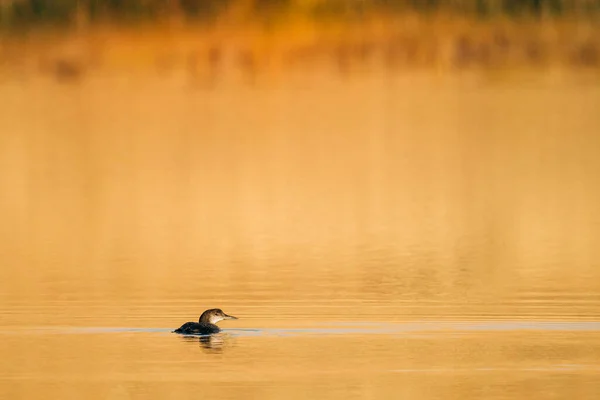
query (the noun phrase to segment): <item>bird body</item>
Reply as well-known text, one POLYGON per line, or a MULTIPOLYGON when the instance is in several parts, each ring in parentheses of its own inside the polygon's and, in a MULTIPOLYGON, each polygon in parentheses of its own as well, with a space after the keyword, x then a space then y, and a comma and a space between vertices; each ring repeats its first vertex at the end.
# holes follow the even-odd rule
POLYGON ((208 309, 200 317, 198 322, 186 322, 179 328, 173 331, 173 333, 188 335, 208 335, 220 332, 220 328, 215 324, 219 321, 229 319, 237 319, 236 317, 225 314, 221 309, 208 309))

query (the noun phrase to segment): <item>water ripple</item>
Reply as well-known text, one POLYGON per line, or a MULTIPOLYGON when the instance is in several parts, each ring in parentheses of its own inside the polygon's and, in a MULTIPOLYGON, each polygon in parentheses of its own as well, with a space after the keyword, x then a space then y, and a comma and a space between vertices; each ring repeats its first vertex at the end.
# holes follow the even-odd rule
MULTIPOLYGON (((549 322, 535 321, 459 322, 436 322, 386 323, 368 322, 337 322, 315 327, 287 328, 251 328, 223 329, 223 332, 235 336, 292 336, 315 335, 367 335, 371 334, 380 335, 398 335, 418 333, 454 333, 477 332, 520 331, 551 331, 574 332, 600 332, 600 321, 584 321, 580 322, 568 321, 555 321, 549 322)), ((171 333, 173 328, 94 327, 93 327, 44 327, 40 328, 2 331, 0 334, 92 334, 117 333, 171 333)))

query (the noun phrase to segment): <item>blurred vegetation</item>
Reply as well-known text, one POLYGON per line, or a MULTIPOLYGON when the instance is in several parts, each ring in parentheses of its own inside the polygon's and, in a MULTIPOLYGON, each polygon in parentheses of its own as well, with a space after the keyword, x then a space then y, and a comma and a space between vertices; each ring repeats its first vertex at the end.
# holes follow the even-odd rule
POLYGON ((358 14, 376 12, 401 12, 409 10, 424 12, 441 11, 468 13, 481 16, 490 15, 590 15, 600 13, 600 0, 0 0, 0 23, 4 26, 29 26, 42 23, 69 23, 79 19, 90 21, 159 19, 173 15, 196 19, 217 17, 233 11, 250 16, 271 15, 275 12, 288 13, 302 12, 313 16, 358 14))

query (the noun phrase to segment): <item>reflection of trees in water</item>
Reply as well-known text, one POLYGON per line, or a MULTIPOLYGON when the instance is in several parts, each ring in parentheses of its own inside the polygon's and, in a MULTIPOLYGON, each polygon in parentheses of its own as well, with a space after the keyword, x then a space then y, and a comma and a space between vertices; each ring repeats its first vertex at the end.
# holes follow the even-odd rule
POLYGON ((216 334, 200 336, 183 336, 183 340, 187 342, 198 342, 201 347, 208 353, 222 353, 223 349, 227 347, 228 342, 224 334, 220 333, 216 334))

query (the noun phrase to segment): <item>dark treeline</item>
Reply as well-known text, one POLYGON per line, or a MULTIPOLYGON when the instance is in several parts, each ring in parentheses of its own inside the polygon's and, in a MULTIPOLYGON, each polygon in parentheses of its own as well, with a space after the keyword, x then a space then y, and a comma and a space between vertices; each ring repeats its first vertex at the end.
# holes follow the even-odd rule
POLYGON ((510 15, 536 14, 555 15, 596 13, 600 11, 600 0, 361 0, 323 0, 319 1, 293 0, 4 0, 0 5, 0 19, 4 25, 13 25, 46 22, 66 22, 74 20, 78 16, 83 16, 89 20, 159 18, 166 15, 177 14, 193 18, 214 17, 226 12, 234 7, 250 14, 271 13, 275 11, 285 12, 302 11, 315 15, 354 12, 358 13, 381 10, 390 11, 401 11, 411 9, 425 12, 439 10, 487 15, 500 13, 510 15))
POLYGON ((81 14, 92 20, 110 18, 148 18, 175 13, 181 13, 192 16, 214 15, 227 8, 233 0, 10 0, 2 6, 2 21, 22 22, 67 21, 81 14))

